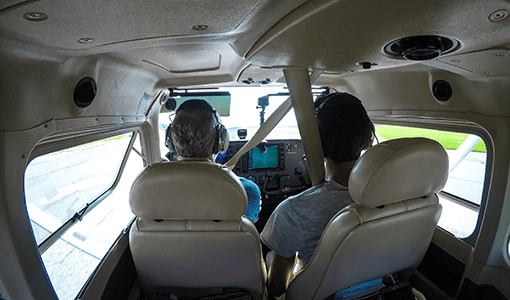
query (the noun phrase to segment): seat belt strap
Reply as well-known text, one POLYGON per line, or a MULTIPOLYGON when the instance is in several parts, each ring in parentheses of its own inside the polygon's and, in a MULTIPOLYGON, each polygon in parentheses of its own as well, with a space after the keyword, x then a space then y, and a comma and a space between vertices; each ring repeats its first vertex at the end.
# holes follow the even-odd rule
MULTIPOLYGON (((232 169, 243 155, 252 149, 259 144, 262 140, 266 138, 268 134, 272 131, 284 116, 289 112, 292 107, 292 102, 289 96, 267 119, 259 128, 252 138, 246 143, 241 148, 225 165, 231 169, 232 169)), ((310 76, 310 82, 313 84, 319 77, 323 71, 321 70, 314 70, 310 76)))

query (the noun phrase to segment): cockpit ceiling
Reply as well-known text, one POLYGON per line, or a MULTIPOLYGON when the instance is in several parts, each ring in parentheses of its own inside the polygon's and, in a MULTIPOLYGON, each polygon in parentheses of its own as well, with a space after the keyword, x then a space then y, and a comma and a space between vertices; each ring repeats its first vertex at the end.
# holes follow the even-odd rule
POLYGON ((340 1, 311 1, 298 8, 276 25, 255 44, 246 57, 252 63, 268 67, 283 66, 308 67, 333 71, 351 70, 356 71, 363 69, 363 62, 370 63, 372 68, 382 68, 414 63, 399 57, 393 57, 384 51, 385 46, 392 41, 405 37, 431 35, 443 36, 458 42, 458 47, 444 54, 451 56, 500 47, 507 48, 510 40, 510 18, 493 19, 493 14, 498 11, 510 11, 510 3, 506 1, 418 1, 396 0, 385 1, 371 0, 362 1, 352 0, 340 1))
POLYGON ((27 1, 3 10, 0 15, 0 25, 4 30, 8 30, 36 42, 61 49, 85 49, 132 41, 154 39, 158 38, 225 34, 234 31, 253 10, 260 4, 261 0, 165 0, 125 1, 119 0, 92 2, 75 0, 57 1, 27 1))
MULTIPOLYGON (((510 48, 510 17, 495 19, 494 14, 499 11, 510 12, 510 1, 500 0, 472 1, 459 0, 445 1, 439 0, 419 1, 397 0, 221 0, 118 0, 95 2, 72 0, 55 0, 23 1, 7 0, 0 3, 0 39, 13 40, 28 46, 39 55, 44 51, 70 58, 99 55, 94 60, 116 59, 156 75, 160 86, 193 85, 232 81, 260 83, 274 82, 281 78, 281 69, 292 67, 326 70, 325 74, 336 75, 410 65, 417 63, 389 55, 383 51, 388 43, 405 37, 427 35, 442 36, 456 41, 456 48, 434 60, 435 64, 443 64, 445 68, 462 70, 484 76, 509 76, 509 69, 499 61, 502 55, 507 55, 510 48), (481 56, 488 56, 494 64, 489 71, 477 60, 481 56), (492 53, 495 48, 504 52, 492 53)), ((4 51, 9 46, 3 42, 4 51)))

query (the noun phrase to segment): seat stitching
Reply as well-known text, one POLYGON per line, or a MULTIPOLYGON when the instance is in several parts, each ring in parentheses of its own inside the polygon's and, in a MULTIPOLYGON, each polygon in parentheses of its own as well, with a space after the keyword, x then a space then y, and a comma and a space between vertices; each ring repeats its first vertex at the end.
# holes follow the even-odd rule
POLYGON ((360 225, 364 223, 364 220, 360 212, 355 208, 350 208, 350 210, 356 214, 360 222, 360 225))

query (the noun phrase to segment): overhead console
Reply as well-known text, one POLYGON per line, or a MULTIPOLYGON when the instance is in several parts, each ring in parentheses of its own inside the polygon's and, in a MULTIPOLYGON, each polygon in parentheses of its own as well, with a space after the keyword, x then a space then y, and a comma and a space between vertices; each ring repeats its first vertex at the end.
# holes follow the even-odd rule
MULTIPOLYGON (((260 188, 264 201, 280 201, 290 195, 296 194, 310 187, 311 183, 303 150, 301 140, 267 140, 243 155, 239 160, 233 170, 238 176, 246 178, 256 183, 260 188)), ((215 162, 222 163, 226 163, 247 141, 231 141, 228 149, 226 153, 218 155, 215 162)))

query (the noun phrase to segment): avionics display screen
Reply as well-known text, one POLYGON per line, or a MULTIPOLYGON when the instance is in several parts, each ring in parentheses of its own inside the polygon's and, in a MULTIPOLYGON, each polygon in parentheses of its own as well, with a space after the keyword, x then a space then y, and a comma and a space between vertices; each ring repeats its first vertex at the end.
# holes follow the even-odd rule
POLYGON ((258 148, 254 148, 248 152, 248 169, 254 170, 259 169, 267 169, 278 168, 279 164, 278 145, 270 145, 266 147, 266 152, 262 153, 258 148))

